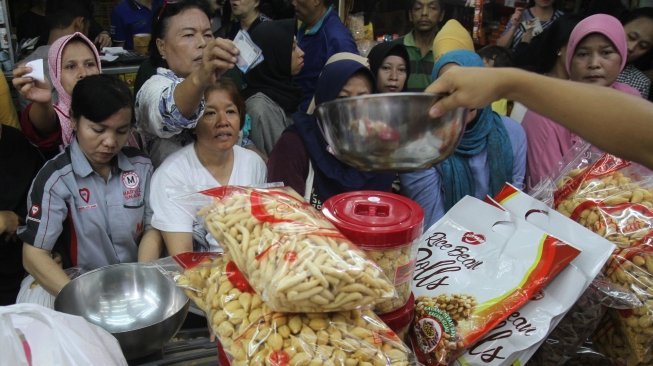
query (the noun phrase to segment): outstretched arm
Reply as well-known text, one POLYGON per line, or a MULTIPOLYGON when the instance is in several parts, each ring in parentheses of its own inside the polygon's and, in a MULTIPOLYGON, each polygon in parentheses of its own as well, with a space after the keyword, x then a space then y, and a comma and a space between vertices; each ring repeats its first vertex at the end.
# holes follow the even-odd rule
POLYGON ((653 104, 643 99, 609 88, 562 80, 511 68, 467 68, 455 67, 448 70, 426 89, 426 92, 450 94, 438 101, 430 110, 431 116, 437 116, 456 107, 465 107, 476 108, 488 105, 495 100, 503 98, 517 101, 534 111, 555 121, 603 150, 626 159, 633 160, 653 169, 653 104))

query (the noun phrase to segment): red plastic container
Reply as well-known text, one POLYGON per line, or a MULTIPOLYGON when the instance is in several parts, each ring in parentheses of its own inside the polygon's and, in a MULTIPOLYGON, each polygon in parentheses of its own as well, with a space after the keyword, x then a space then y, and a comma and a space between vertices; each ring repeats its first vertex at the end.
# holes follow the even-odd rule
POLYGON ((405 197, 393 193, 376 191, 357 191, 337 195, 330 198, 323 204, 322 212, 347 238, 367 252, 368 256, 380 266, 388 278, 393 282, 398 293, 398 298, 386 301, 376 305, 374 311, 378 314, 389 313, 405 305, 411 293, 411 281, 414 270, 417 251, 417 242, 423 231, 423 210, 417 203, 405 197))
POLYGON ((412 291, 407 302, 404 306, 389 313, 378 315, 399 337, 402 341, 406 341, 408 332, 413 319, 415 300, 412 291))

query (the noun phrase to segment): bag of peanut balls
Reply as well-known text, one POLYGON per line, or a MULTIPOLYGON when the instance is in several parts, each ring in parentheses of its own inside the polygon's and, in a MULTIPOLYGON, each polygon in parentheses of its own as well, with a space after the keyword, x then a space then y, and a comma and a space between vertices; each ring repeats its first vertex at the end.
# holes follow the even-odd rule
POLYGON ((272 311, 250 285, 228 254, 185 253, 174 258, 185 269, 176 278, 177 285, 183 287, 186 293, 205 313, 212 331, 218 338, 231 365, 241 366, 252 365, 273 365, 277 366, 300 365, 387 365, 399 366, 412 365, 410 359, 411 353, 407 346, 370 310, 357 310, 328 313, 280 313, 272 311))
MULTIPOLYGON (((508 212, 470 196, 465 196, 420 238, 412 288, 415 298, 415 318, 411 331, 411 342, 418 361, 427 366, 448 365, 456 360, 468 347, 473 345, 532 298, 580 253, 578 249, 549 235, 524 220, 516 219, 508 212)), ((492 358, 491 353, 483 357, 492 358)))
POLYGON ((615 244, 617 247, 604 269, 605 276, 614 283, 629 290, 643 302, 644 306, 631 310, 613 311, 626 341, 626 345, 631 351, 632 364, 651 362, 653 358, 653 172, 638 164, 607 154, 588 144, 576 148, 575 154, 555 179, 556 189, 553 193, 553 204, 555 209, 615 244))

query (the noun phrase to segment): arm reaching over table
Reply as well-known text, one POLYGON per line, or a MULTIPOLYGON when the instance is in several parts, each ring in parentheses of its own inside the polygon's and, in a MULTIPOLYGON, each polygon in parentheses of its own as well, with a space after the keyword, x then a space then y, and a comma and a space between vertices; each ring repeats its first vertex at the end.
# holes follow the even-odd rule
POLYGON ((557 122, 603 150, 626 159, 633 160, 653 169, 653 104, 643 99, 613 89, 552 78, 512 68, 469 68, 452 67, 427 88, 425 92, 450 94, 434 104, 430 111, 431 117, 437 117, 447 111, 460 106, 474 108, 486 105, 495 100, 503 98, 520 102, 530 109, 557 122))

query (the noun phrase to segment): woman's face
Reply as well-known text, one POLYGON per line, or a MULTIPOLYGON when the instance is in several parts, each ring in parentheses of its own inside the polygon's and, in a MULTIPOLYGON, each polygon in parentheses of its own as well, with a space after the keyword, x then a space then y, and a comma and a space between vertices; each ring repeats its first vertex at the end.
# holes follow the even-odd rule
POLYGON ((399 92, 403 90, 407 79, 407 69, 405 60, 399 56, 392 55, 385 58, 379 68, 377 74, 377 90, 382 93, 393 92, 399 92))
POLYGON ((629 63, 635 61, 653 48, 653 19, 643 17, 635 19, 624 25, 625 32, 626 32, 628 48, 628 55, 627 60, 629 63))
POLYGON ((99 123, 92 122, 82 115, 78 120, 73 120, 74 125, 79 146, 94 170, 98 171, 102 168, 110 165, 111 161, 122 148, 126 144, 130 130, 132 114, 131 109, 126 107, 119 110, 105 120, 99 123))
POLYGON ((232 14, 237 17, 242 18, 240 17, 245 17, 252 13, 256 12, 256 8, 259 4, 259 0, 230 0, 232 10, 232 14))
POLYGON ((100 73, 95 56, 89 46, 82 42, 78 41, 73 41, 66 45, 62 53, 60 81, 63 88, 68 95, 72 95, 73 88, 79 80, 87 76, 96 75, 100 73))
POLYGON ((610 40, 601 34, 590 34, 581 41, 574 51, 571 63, 570 72, 570 78, 575 81, 579 81, 602 86, 610 86, 614 83, 620 72, 621 61, 621 57, 610 40))
POLYGON ((291 75, 295 76, 300 72, 304 65, 304 54, 303 50, 299 47, 295 38, 293 42, 293 47, 291 57, 291 75))
POLYGON ((554 3, 554 0, 535 0, 534 2, 536 6, 543 8, 545 8, 552 7, 554 3))
POLYGON ((338 98, 344 98, 357 96, 369 94, 372 92, 372 85, 369 79, 364 75, 360 74, 356 74, 351 77, 343 87, 337 97, 338 98))
POLYGON ((241 121, 239 111, 228 93, 223 90, 216 90, 209 93, 206 98, 206 104, 205 111, 198 124, 195 130, 197 138, 196 143, 206 150, 221 151, 225 151, 230 149, 238 142, 241 121))
POLYGON ((208 41, 214 39, 211 29, 210 21, 204 12, 196 8, 189 8, 167 19, 167 28, 163 37, 156 40, 157 47, 160 53, 167 63, 169 68, 178 76, 185 78, 192 72, 200 67, 202 63, 203 51, 208 41))

